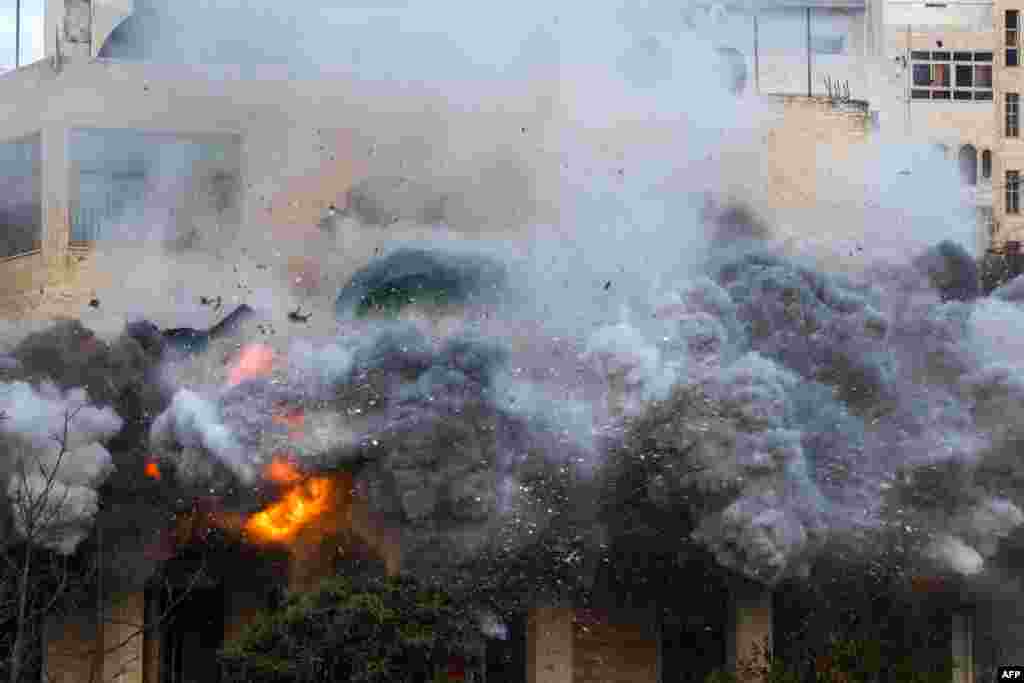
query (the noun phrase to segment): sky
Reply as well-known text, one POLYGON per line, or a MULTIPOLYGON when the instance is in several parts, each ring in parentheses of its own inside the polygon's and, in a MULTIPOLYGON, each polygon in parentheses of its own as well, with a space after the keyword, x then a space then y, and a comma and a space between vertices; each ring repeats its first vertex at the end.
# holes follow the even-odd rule
MULTIPOLYGON (((44 0, 21 0, 21 55, 20 64, 25 65, 42 59, 44 55, 44 0)), ((16 21, 15 0, 2 0, 0 8, 0 72, 14 68, 15 63, 16 21)))

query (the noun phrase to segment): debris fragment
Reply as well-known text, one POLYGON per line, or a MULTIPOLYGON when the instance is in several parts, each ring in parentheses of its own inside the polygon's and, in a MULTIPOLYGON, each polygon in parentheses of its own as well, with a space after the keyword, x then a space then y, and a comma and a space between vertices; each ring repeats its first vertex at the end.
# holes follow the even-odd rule
POLYGON ((293 322, 304 323, 308 322, 311 316, 311 312, 304 315, 301 314, 301 306, 295 309, 295 310, 288 313, 288 319, 293 322))
POLYGON ((606 292, 607 291, 610 289, 611 285, 612 284, 610 280, 608 282, 607 280, 603 288, 606 292))
POLYGON ((100 305, 98 298, 92 298, 89 302, 89 306, 93 308, 97 308, 98 309, 100 305))

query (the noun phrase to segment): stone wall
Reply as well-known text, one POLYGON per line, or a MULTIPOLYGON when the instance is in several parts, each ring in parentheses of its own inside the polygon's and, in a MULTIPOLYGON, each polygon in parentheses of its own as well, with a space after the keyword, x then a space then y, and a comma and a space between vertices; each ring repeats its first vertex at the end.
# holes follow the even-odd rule
POLYGON ((614 615, 593 610, 576 610, 573 626, 573 683, 653 683, 658 680, 658 643, 651 612, 638 610, 614 615))
POLYGON ((766 165, 767 203, 773 208, 811 207, 816 203, 819 170, 848 157, 852 147, 866 142, 871 131, 870 116, 865 107, 852 105, 838 105, 827 98, 788 96, 777 99, 781 109, 777 122, 766 132, 764 161, 766 165))
POLYGON ((48 680, 54 683, 81 683, 89 681, 115 681, 119 683, 157 683, 153 677, 143 675, 147 659, 144 652, 145 594, 141 591, 112 596, 104 607, 101 626, 97 627, 95 610, 87 609, 78 614, 51 621, 47 626, 45 647, 46 659, 45 667, 48 680))

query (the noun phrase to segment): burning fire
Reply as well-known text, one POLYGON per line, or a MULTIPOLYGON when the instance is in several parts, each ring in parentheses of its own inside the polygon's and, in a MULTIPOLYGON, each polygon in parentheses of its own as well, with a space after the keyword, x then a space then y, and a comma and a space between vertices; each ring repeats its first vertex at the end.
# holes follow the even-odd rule
POLYGON ((330 478, 324 477, 314 477, 304 480, 298 470, 285 460, 276 459, 268 466, 266 474, 270 479, 284 483, 298 482, 287 491, 282 499, 250 517, 244 528, 251 537, 267 542, 281 542, 290 540, 303 528, 325 512, 329 506, 332 489, 330 478))
POLYGON ((230 370, 228 380, 229 386, 234 386, 246 380, 264 376, 271 373, 275 357, 273 349, 263 344, 251 344, 243 347, 234 366, 230 370))
POLYGON ((144 475, 157 481, 161 481, 161 473, 158 464, 153 460, 147 460, 144 466, 144 475))
POLYGON ((303 475, 283 454, 276 454, 271 463, 264 468, 264 477, 271 481, 282 484, 293 484, 302 480, 303 475))

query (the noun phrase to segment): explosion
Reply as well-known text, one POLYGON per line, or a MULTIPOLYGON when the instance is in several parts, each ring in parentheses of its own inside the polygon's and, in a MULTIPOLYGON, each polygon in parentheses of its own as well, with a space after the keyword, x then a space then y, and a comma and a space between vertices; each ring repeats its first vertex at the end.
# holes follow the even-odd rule
POLYGON ((245 530, 250 537, 262 542, 279 543, 290 541, 303 529, 326 512, 333 503, 333 483, 330 478, 323 476, 304 478, 302 474, 285 460, 275 460, 267 468, 265 473, 270 480, 282 483, 293 483, 280 500, 252 515, 246 523, 245 530))
POLYGON ((144 466, 144 473, 146 477, 159 481, 161 480, 161 473, 157 462, 153 460, 148 460, 144 466))

